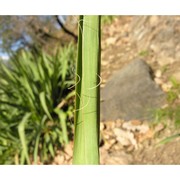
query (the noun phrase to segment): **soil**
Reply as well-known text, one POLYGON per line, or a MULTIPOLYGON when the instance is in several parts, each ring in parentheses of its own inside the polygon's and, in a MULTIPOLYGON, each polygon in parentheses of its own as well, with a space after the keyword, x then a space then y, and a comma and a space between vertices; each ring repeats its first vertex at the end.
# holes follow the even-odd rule
MULTIPOLYGON (((144 122, 149 129, 144 133, 137 132, 129 130, 133 135, 137 142, 137 147, 133 146, 132 143, 122 146, 122 141, 121 143, 117 141, 117 134, 113 137, 113 129, 118 128, 122 128, 123 124, 119 127, 118 124, 122 123, 122 120, 118 120, 115 122, 108 121, 103 124, 107 126, 107 128, 101 132, 106 138, 104 146, 100 147, 101 153, 101 164, 180 164, 180 137, 178 136, 170 141, 164 144, 159 144, 162 140, 166 138, 174 135, 179 133, 179 130, 175 127, 174 122, 170 119, 164 120, 166 125, 163 125, 162 121, 153 126, 153 122, 144 122)), ((126 64, 135 59, 142 58, 151 66, 155 73, 155 79, 159 76, 162 81, 160 84, 163 90, 167 91, 168 84, 170 84, 169 79, 173 73, 173 72, 177 71, 180 66, 180 61, 169 64, 167 70, 160 75, 158 73, 163 67, 159 65, 159 64, 155 58, 156 53, 150 52, 146 53, 148 54, 141 56, 142 52, 139 52, 136 46, 132 43, 130 33, 131 35, 131 23, 134 17, 130 16, 123 16, 115 19, 113 24, 103 29, 102 44, 102 77, 104 80, 104 84, 111 75, 117 70, 122 68, 126 64)), ((129 131, 126 128, 125 132, 129 131)), ((120 132, 122 137, 122 130, 121 132, 120 132)))
MULTIPOLYGON (((115 121, 108 120, 101 123, 100 161, 100 164, 115 164, 119 165, 126 164, 180 164, 180 144, 179 129, 175 128, 174 122, 170 119, 166 119, 157 123, 145 121, 143 122, 136 119, 130 121, 126 121, 119 119, 115 121), (177 133, 177 137, 166 143, 160 143, 162 140, 177 133)), ((110 76, 117 70, 121 69, 125 65, 131 61, 138 58, 144 58, 154 71, 156 80, 166 93, 171 87, 169 79, 173 72, 177 70, 180 65, 180 61, 169 64, 166 70, 161 70, 166 67, 160 66, 156 60, 154 52, 139 52, 136 46, 132 43, 130 33, 131 35, 131 23, 134 17, 130 16, 120 16, 115 18, 112 24, 104 26, 102 30, 102 53, 101 55, 102 59, 101 76, 103 80, 101 87, 102 89, 110 76)), ((65 147, 64 152, 60 151, 54 160, 53 164, 72 164, 72 153, 73 141, 65 147)))

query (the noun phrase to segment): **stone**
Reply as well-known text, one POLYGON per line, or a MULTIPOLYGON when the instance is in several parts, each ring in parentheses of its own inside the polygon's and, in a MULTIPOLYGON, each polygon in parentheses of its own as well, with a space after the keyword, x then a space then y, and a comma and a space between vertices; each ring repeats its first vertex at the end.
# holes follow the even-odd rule
POLYGON ((118 71, 108 80, 105 86, 101 91, 101 120, 118 120, 116 119, 132 120, 136 119, 143 120, 153 120, 153 113, 156 108, 159 108, 165 104, 166 100, 166 96, 164 92, 160 88, 153 80, 152 71, 150 67, 145 61, 141 60, 134 60, 118 71))

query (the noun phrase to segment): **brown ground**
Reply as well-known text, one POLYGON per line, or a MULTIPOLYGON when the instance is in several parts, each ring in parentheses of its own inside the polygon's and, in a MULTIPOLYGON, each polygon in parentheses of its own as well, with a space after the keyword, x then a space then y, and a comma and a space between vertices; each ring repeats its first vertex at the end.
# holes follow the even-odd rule
MULTIPOLYGON (((113 121, 110 120, 105 122, 101 122, 101 143, 100 150, 101 160, 101 164, 180 164, 180 137, 175 138, 171 141, 165 144, 158 144, 165 138, 178 133, 178 129, 174 128, 174 123, 170 120, 166 120, 165 123, 161 122, 156 124, 154 124, 147 122, 142 122, 138 120, 134 120, 126 122, 119 120, 113 121)), ((131 42, 130 35, 130 24, 132 20, 132 16, 123 16, 115 19, 111 25, 107 25, 103 28, 102 33, 102 71, 101 75, 103 79, 102 88, 106 82, 109 77, 117 70, 121 68, 126 64, 133 60, 133 59, 141 57, 137 49, 131 42)), ((164 91, 167 91, 168 88, 171 88, 169 84, 168 79, 172 72, 179 67, 179 63, 175 63, 171 64, 169 70, 163 73, 159 73, 160 67, 154 58, 154 53, 149 53, 145 58, 148 64, 150 64, 154 71, 158 81, 164 91)), ((59 152, 55 159, 53 164, 72 164, 72 142, 66 146, 64 152, 59 152)))

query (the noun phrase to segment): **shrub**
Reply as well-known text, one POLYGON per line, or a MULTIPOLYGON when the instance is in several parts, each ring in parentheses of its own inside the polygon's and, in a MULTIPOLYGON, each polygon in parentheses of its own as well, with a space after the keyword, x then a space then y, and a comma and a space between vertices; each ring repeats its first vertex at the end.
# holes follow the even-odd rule
POLYGON ((37 163, 38 155, 42 163, 49 162, 50 159, 54 157, 56 150, 64 145, 68 140, 71 134, 67 129, 72 130, 72 123, 68 119, 72 118, 73 102, 74 91, 68 89, 74 82, 74 74, 72 71, 75 61, 75 48, 72 44, 62 49, 54 56, 48 56, 45 52, 39 51, 35 53, 25 51, 21 51, 21 53, 13 55, 8 63, 0 62, 0 164, 31 164, 32 162, 37 163))

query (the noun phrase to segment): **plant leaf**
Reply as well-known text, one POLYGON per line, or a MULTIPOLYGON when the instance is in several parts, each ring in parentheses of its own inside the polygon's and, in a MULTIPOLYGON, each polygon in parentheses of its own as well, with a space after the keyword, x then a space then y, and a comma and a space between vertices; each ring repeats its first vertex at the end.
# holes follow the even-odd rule
POLYGON ((27 122, 27 121, 29 118, 31 114, 32 113, 27 113, 23 118, 21 122, 18 127, 18 131, 20 138, 23 150, 23 153, 26 159, 28 164, 30 164, 30 161, 28 153, 28 149, 26 140, 25 131, 25 126, 27 122))
POLYGON ((40 95, 39 94, 41 104, 45 112, 49 119, 50 118, 52 120, 53 120, 51 116, 46 103, 45 92, 41 92, 40 95))

